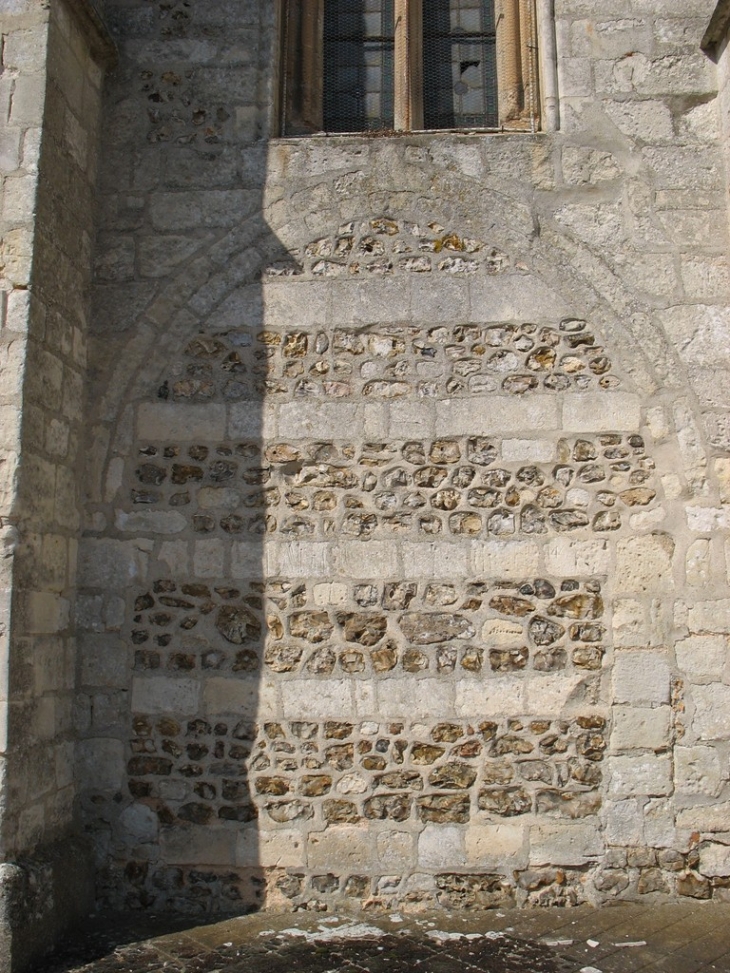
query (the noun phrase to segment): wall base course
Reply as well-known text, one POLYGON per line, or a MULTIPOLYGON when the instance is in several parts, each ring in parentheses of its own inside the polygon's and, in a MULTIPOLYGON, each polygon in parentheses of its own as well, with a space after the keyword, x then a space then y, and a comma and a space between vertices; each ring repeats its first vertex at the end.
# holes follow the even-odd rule
POLYGON ((33 857, 4 863, 0 867, 0 953, 8 973, 17 973, 40 961, 55 945, 60 935, 80 924, 95 907, 95 885, 93 861, 88 845, 77 839, 66 839, 56 845, 40 849, 33 857))

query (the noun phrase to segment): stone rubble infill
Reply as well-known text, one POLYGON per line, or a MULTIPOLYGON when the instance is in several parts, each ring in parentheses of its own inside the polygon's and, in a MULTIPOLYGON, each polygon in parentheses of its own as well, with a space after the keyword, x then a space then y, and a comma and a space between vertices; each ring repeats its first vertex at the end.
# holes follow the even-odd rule
POLYGON ((129 492, 117 511, 115 524, 124 534, 138 530, 176 534, 190 527, 197 535, 219 533, 240 539, 277 535, 293 540, 327 540, 342 534, 363 540, 376 537, 489 536, 567 534, 587 527, 602 535, 627 527, 630 512, 656 506, 657 492, 654 461, 647 453, 643 437, 610 434, 592 438, 562 439, 555 445, 540 443, 517 447, 516 456, 538 455, 542 463, 509 460, 515 452, 515 441, 496 441, 482 436, 370 443, 321 442, 305 445, 278 441, 263 450, 253 441, 215 445, 144 444, 132 458, 129 492))
POLYGON ((387 934, 383 930, 373 925, 362 923, 347 923, 339 926, 335 918, 323 921, 313 932, 297 928, 288 928, 281 931, 278 935, 304 939, 308 942, 326 942, 346 940, 360 940, 366 938, 380 938, 387 934))
POLYGON ((613 362, 588 322, 570 319, 543 325, 520 321, 485 325, 471 322, 432 326, 422 323, 383 323, 355 329, 338 326, 331 334, 323 330, 262 329, 244 324, 235 329, 196 336, 186 346, 157 393, 176 402, 261 401, 261 396, 289 396, 340 399, 360 395, 373 400, 398 399, 416 394, 430 398, 471 395, 498 391, 520 396, 541 389, 554 393, 570 390, 611 390, 622 386, 621 378, 613 373, 613 362))

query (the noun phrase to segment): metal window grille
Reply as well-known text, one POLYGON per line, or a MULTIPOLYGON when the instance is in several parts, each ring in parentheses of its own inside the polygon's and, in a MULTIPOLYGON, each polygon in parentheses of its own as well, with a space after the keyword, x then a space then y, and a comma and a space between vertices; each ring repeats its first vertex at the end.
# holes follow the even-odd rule
POLYGON ((323 128, 330 132, 345 132, 392 129, 394 125, 394 0, 324 0, 323 128))
POLYGON ((423 0, 423 88, 424 124, 427 129, 498 127, 496 36, 494 0, 423 0))

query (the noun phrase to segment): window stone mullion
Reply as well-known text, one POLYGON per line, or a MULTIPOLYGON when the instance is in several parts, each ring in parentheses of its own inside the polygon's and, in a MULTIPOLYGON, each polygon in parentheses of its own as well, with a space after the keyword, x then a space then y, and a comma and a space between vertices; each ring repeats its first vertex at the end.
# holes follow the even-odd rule
POLYGON ((423 127, 423 57, 422 53, 423 33, 422 0, 395 0, 395 129, 401 131, 417 130, 423 127))
POLYGON ((496 31, 499 119, 501 125, 508 125, 520 119, 522 111, 522 101, 523 89, 519 0, 496 0, 496 31))

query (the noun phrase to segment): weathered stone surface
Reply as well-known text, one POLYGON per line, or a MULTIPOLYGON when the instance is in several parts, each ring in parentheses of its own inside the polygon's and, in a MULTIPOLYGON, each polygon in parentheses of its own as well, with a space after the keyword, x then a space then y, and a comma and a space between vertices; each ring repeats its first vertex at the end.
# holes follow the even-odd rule
POLYGON ((451 790, 464 790, 470 788, 476 779, 477 773, 476 768, 457 762, 449 762, 429 773, 428 782, 432 787, 451 790))
POLYGON ((558 624, 540 616, 535 616, 531 621, 529 627, 529 634, 535 645, 544 646, 552 645, 565 634, 565 628, 558 624))
POLYGON ((629 751, 640 748, 652 749, 658 752, 665 748, 670 730, 671 714, 670 706, 659 706, 655 708, 633 706, 613 706, 613 727, 611 735, 611 750, 616 751, 629 751))
MULTIPOLYGON (((292 645, 271 645, 266 648, 264 659, 265 665, 276 672, 288 672, 295 671, 298 667, 302 657, 303 651, 301 647, 292 645)), ((245 668, 242 664, 241 668, 245 668)))
POLYGON ((417 799, 419 817, 425 822, 437 824, 450 823, 468 823, 470 816, 469 797, 460 795, 428 795, 417 799))
POLYGON ((527 664, 529 656, 529 651, 525 646, 517 649, 494 649, 490 651, 489 656, 490 664, 492 669, 499 672, 516 671, 524 669, 527 664))
POLYGON ((695 53, 707 11, 658 1, 650 11, 587 11, 581 0, 555 7, 561 130, 541 118, 539 140, 525 132, 270 140, 271 64, 246 52, 279 50, 270 5, 253 0, 144 11, 116 0, 107 4, 122 62, 109 79, 99 141, 100 72, 75 21, 43 3, 33 16, 58 18, 45 62, 14 29, 16 1, 2 15, 7 133, 0 137, 2 251, 0 366, 4 383, 3 546, 13 713, 22 695, 34 719, 8 732, 6 843, 13 856, 51 829, 63 835, 78 813, 102 860, 112 847, 120 868, 103 881, 104 903, 127 908, 243 909, 260 904, 264 890, 225 875, 228 868, 262 868, 267 899, 298 909, 330 908, 351 896, 376 908, 570 904, 596 894, 722 895, 728 726, 727 613, 728 279, 722 167, 727 71, 695 53))
POLYGON ((367 799, 364 803, 364 814, 369 819, 382 820, 405 821, 410 817, 411 811, 412 798, 407 795, 396 794, 385 796, 377 796, 367 799))
POLYGON ((536 606, 533 602, 521 598, 506 596, 501 596, 491 599, 490 606, 500 613, 519 617, 523 617, 531 613, 535 610, 536 606))
POLYGON ((426 645, 445 642, 453 638, 460 639, 465 639, 473 637, 475 633, 474 628, 464 616, 441 613, 426 613, 419 615, 411 613, 400 617, 399 624, 401 629, 408 640, 420 645, 426 645))
POLYGON ((581 866, 602 854, 602 843, 599 835, 587 824, 573 824, 559 825, 546 824, 537 826, 531 829, 530 851, 530 862, 535 865, 557 864, 567 866, 581 866))
POLYGON ((692 691, 695 702, 695 715, 693 721, 693 727, 701 740, 724 740, 730 736, 730 713, 727 708, 730 701, 730 687, 720 684, 715 683, 705 686, 695 686, 692 691))
POLYGON ((603 612, 603 599, 597 595, 566 595, 558 598, 549 604, 547 610, 549 615, 566 618, 599 618, 603 612))
POLYGON ((303 639, 308 642, 316 644, 326 640, 332 633, 334 626, 327 613, 323 612, 300 612, 291 617, 289 625, 290 634, 295 637, 303 639))
POLYGON ((670 670, 664 653, 646 651, 642 652, 627 651, 619 653, 615 661, 613 678, 615 701, 636 704, 660 704, 669 702, 670 684, 670 670))
POLYGON ((666 757, 656 756, 649 758, 638 756, 627 756, 625 757, 613 757, 610 762, 611 772, 611 792, 613 796, 622 797, 642 795, 668 795, 672 790, 670 762, 666 757))
POLYGON ((354 642, 366 646, 373 646, 380 642, 384 636, 387 628, 387 621, 385 617, 373 614, 356 613, 352 614, 340 614, 337 618, 338 623, 342 626, 344 638, 349 642, 354 642))
POLYGON ((657 533, 629 539, 620 542, 617 549, 617 561, 616 565, 618 590, 622 592, 643 592, 649 590, 665 590, 673 585, 672 569, 675 546, 674 541, 666 534, 657 533))
POLYGON ((433 763, 445 753, 445 748, 426 744, 415 744, 411 749, 411 759, 413 763, 421 765, 429 765, 433 763))
POLYGON ((730 846, 716 842, 707 842, 700 846, 699 861, 699 871, 704 876, 725 878, 730 876, 730 846))
POLYGON ((712 890, 710 882, 706 879, 690 872, 686 874, 678 876, 676 884, 677 893, 681 896, 699 899, 709 899, 712 895, 712 890))
POLYGON ((535 809, 538 814, 575 819, 584 818, 595 814, 599 811, 601 804, 601 797, 596 793, 570 792, 563 792, 552 790, 544 790, 537 793, 535 809))
POLYGON ((216 621, 216 627, 226 641, 238 645, 255 640, 261 636, 261 624, 252 612, 243 606, 222 606, 218 613, 216 621))
POLYGON ((478 796, 478 805, 480 809, 504 817, 510 817, 527 813, 532 809, 532 801, 527 792, 519 788, 495 788, 482 790, 478 796))
POLYGON ((724 776, 718 751, 710 747, 675 747, 675 780, 678 793, 685 794, 698 794, 716 798, 720 796, 724 782, 724 776))

